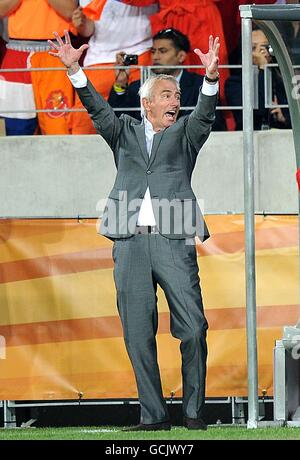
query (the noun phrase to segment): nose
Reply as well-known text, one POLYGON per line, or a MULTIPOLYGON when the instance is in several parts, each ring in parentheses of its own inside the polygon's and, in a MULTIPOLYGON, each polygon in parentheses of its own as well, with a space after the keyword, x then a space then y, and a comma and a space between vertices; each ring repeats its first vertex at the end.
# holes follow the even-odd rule
POLYGON ((154 62, 159 62, 160 54, 158 50, 154 50, 152 53, 152 58, 154 62))
POLYGON ((174 106, 176 108, 180 106, 180 100, 177 99, 179 98, 175 95, 173 95, 171 99, 171 103, 173 107, 174 106))

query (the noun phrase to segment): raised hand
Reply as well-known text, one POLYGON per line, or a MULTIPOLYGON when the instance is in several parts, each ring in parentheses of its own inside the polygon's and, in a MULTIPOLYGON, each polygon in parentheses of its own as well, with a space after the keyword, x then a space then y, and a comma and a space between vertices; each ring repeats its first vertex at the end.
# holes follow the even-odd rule
POLYGON ((87 44, 82 45, 79 49, 75 49, 71 44, 70 38, 69 34, 67 30, 65 30, 65 43, 62 39, 57 32, 53 32, 57 42, 57 44, 50 40, 48 41, 53 51, 48 51, 49 54, 60 59, 63 64, 72 72, 76 72, 79 68, 78 62, 84 50, 88 48, 87 44))
MULTIPOLYGON (((124 88, 128 85, 129 76, 130 70, 129 68, 125 69, 116 69, 116 78, 115 83, 124 88)), ((126 53, 123 51, 121 51, 116 54, 116 66, 124 66, 124 57, 126 53)))
POLYGON ((209 48, 208 53, 204 54, 198 49, 193 50, 199 57, 206 70, 206 75, 210 78, 215 79, 218 75, 219 53, 220 46, 219 37, 216 37, 215 40, 211 34, 209 37, 209 48))

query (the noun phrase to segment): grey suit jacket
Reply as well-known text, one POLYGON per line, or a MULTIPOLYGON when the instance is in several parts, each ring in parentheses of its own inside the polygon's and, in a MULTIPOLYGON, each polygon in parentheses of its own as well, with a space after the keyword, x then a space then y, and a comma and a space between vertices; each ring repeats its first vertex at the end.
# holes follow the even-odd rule
POLYGON ((197 106, 191 114, 181 118, 172 126, 154 135, 153 144, 150 159, 147 153, 144 124, 128 115, 121 115, 120 119, 115 116, 113 109, 109 105, 96 91, 88 80, 87 86, 76 90, 83 104, 89 113, 97 131, 106 141, 112 150, 117 170, 117 174, 113 188, 110 193, 103 215, 100 229, 100 233, 112 239, 121 238, 128 238, 134 234, 140 207, 146 191, 149 186, 154 214, 159 232, 166 237, 176 239, 190 238, 197 235, 203 241, 210 236, 203 218, 196 198, 191 186, 191 177, 199 151, 210 134, 211 127, 215 119, 215 109, 217 101, 217 96, 206 96, 200 92, 197 106))

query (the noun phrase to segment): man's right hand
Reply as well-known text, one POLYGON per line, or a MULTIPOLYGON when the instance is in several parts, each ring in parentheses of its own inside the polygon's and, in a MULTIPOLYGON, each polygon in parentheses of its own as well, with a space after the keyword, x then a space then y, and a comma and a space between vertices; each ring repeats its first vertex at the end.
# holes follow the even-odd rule
POLYGON ((60 59, 63 64, 68 68, 68 74, 71 75, 75 73, 79 70, 80 66, 79 66, 78 62, 84 50, 88 48, 87 44, 82 45, 79 49, 75 49, 71 44, 70 38, 69 34, 67 30, 65 30, 65 44, 62 39, 57 32, 53 32, 57 42, 57 44, 50 40, 48 42, 53 50, 57 52, 52 51, 48 51, 49 54, 60 59))
MULTIPOLYGON (((116 75, 115 84, 116 84, 123 88, 126 88, 128 84, 130 70, 129 69, 116 69, 116 75)), ((122 51, 121 51, 116 54, 116 66, 123 66, 124 64, 124 57, 126 53, 122 51)))
POLYGON ((268 51, 266 46, 262 45, 260 45, 253 49, 252 53, 253 63, 253 64, 258 66, 259 69, 264 69, 264 68, 266 64, 271 62, 271 57, 268 51))

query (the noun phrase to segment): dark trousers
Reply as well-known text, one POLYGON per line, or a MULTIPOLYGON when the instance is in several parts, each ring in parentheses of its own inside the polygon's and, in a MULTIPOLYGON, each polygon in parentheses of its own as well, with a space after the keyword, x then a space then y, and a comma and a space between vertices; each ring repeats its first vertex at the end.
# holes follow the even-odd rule
POLYGON ((206 332, 208 326, 204 314, 199 279, 195 244, 186 244, 186 240, 172 240, 164 237, 158 234, 139 234, 127 239, 122 239, 114 241, 113 256, 115 264, 114 275, 117 292, 117 304, 122 323, 126 347, 135 373, 141 410, 141 423, 150 424, 170 420, 163 396, 157 358, 156 336, 158 323, 156 288, 158 283, 164 291, 170 310, 170 326, 172 335, 181 341, 183 396, 183 415, 192 418, 200 417, 204 405, 205 397, 206 362, 207 357, 206 332))

